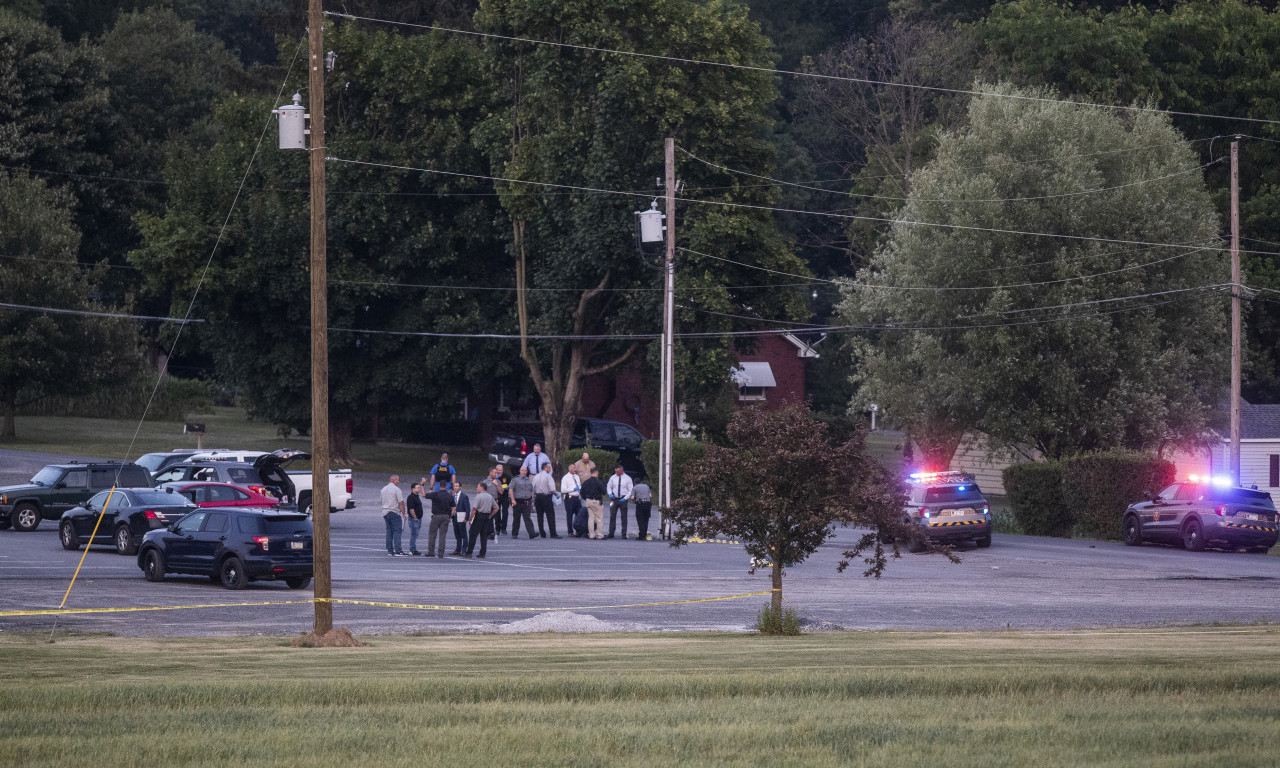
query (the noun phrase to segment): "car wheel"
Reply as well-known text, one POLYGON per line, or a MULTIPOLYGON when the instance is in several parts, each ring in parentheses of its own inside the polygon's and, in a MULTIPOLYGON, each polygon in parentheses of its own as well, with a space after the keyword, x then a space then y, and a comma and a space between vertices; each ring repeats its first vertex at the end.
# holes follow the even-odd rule
POLYGON ((16 530, 24 532, 30 532, 36 530, 41 520, 41 515, 40 510, 33 504, 28 502, 17 505, 12 512, 12 516, 13 524, 16 530))
POLYGON ((158 582, 164 580, 165 570, 165 565, 164 558, 160 551, 154 548, 148 550, 145 554, 142 567, 144 578, 149 581, 158 582))
POLYGON ((114 540, 117 553, 121 555, 134 555, 137 553, 138 545, 131 531, 127 525, 118 525, 115 531, 114 540))
POLYGON ((1201 551, 1205 549, 1205 544, 1202 525, 1199 520, 1193 518, 1184 526, 1183 533, 1183 540, 1184 548, 1189 551, 1201 551))
POLYGON ((309 516, 312 514, 312 495, 309 491, 299 495, 298 510, 309 516))
POLYGON ((986 536, 979 538, 975 541, 976 547, 981 548, 990 548, 992 541, 992 536, 989 532, 986 536))
POLYGON ((1137 516, 1132 514, 1125 516, 1122 527, 1122 537, 1125 544, 1129 546, 1137 546, 1141 544, 1143 540, 1140 520, 1137 516))
POLYGON ((292 589, 303 589, 307 587, 311 581, 311 577, 297 576, 295 577, 289 577, 285 579, 287 586, 292 589))
POLYGON ((237 590, 244 589, 247 585, 248 581, 243 561, 238 556, 230 556, 223 560, 219 568, 220 582, 226 589, 237 590))
POLYGON ((74 529, 74 524, 69 520, 64 520, 60 526, 60 541, 63 548, 70 551, 76 551, 81 547, 74 529))

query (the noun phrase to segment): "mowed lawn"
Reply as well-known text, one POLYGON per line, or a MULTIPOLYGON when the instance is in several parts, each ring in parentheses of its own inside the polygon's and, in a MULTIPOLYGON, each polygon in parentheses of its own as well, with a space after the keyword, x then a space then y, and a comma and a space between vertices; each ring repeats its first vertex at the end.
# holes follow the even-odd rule
POLYGON ((1207 627, 1191 629, 1034 634, 855 632, 780 638, 715 635, 585 635, 369 637, 367 648, 295 649, 279 638, 142 639, 93 636, 0 636, 0 766, 121 766, 226 765, 319 766, 836 766, 1274 766, 1280 758, 1280 630, 1270 627, 1207 627))

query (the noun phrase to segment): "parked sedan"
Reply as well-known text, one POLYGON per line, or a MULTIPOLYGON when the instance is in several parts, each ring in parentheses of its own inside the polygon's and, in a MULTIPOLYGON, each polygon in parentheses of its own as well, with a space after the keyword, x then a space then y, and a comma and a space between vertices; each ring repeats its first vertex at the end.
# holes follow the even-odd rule
POLYGON ((148 581, 162 581, 166 573, 184 573, 210 576, 229 589, 242 589, 252 580, 283 579, 290 588, 303 589, 310 583, 313 573, 312 525, 306 514, 234 507, 196 510, 169 528, 150 531, 143 538, 137 557, 137 563, 148 581))
POLYGON ((101 544, 113 544, 120 555, 135 555, 143 535, 153 529, 164 528, 182 519, 197 507, 185 497, 175 492, 150 488, 119 488, 98 492, 86 502, 63 513, 59 525, 59 537, 64 550, 78 550, 82 545, 101 544))
POLYGON ((261 508, 278 508, 280 501, 274 497, 229 483, 201 482, 171 482, 160 486, 182 495, 199 507, 222 507, 231 506, 261 508))

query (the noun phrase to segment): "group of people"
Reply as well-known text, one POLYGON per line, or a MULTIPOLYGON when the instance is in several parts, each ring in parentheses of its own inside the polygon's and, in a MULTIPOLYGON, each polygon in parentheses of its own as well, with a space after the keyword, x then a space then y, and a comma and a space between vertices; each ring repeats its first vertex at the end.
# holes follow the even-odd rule
POLYGON ((628 539, 628 507, 635 504, 638 541, 648 540, 648 526, 653 498, 648 484, 633 482, 620 464, 605 483, 587 452, 570 467, 557 486, 549 459, 537 444, 525 459, 516 477, 508 478, 502 465, 497 465, 476 485, 474 499, 464 492, 446 453, 427 476, 412 484, 407 498, 399 486, 399 475, 392 475, 379 494, 386 528, 386 547, 389 557, 431 555, 443 559, 450 523, 455 541, 454 556, 485 558, 488 541, 508 532, 518 540, 522 521, 528 538, 562 538, 557 534, 554 505, 557 492, 563 501, 567 536, 596 539, 614 539, 621 516, 621 536, 628 539), (418 551, 418 540, 424 520, 428 522, 426 552, 418 551), (607 536, 603 531, 603 512, 605 498, 610 502, 610 522, 607 536), (409 528, 409 553, 402 549, 403 527, 409 528))

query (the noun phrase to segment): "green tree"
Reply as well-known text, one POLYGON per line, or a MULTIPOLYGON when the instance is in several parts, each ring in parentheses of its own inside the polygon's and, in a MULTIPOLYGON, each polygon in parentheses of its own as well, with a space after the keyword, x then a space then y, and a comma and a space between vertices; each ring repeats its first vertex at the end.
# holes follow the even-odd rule
MULTIPOLYGON (((539 335, 593 336, 659 330, 661 272, 654 260, 639 256, 632 241, 633 212, 646 205, 655 178, 662 176, 663 138, 671 135, 682 150, 721 166, 767 175, 775 158, 769 133, 776 87, 767 74, 696 66, 556 46, 494 41, 486 46, 503 104, 478 130, 496 176, 553 185, 500 184, 501 204, 511 223, 511 250, 516 266, 521 355, 540 397, 543 429, 552 456, 567 445, 585 378, 617 368, 642 350, 639 344, 593 338, 534 340, 539 335), (637 195, 600 194, 582 188, 641 192, 637 195)), ((680 155, 678 175, 702 204, 682 204, 679 222, 680 331, 758 328, 758 323, 728 316, 795 317, 805 313, 802 293, 742 287, 770 283, 757 271, 722 259, 789 272, 803 271, 766 211, 715 205, 731 202, 768 205, 777 193, 752 179, 680 155)), ((486 32, 599 48, 769 65, 769 45, 741 7, 727 2, 609 0, 491 0, 481 3, 476 24, 486 32)), ((678 353, 679 397, 683 402, 702 403, 720 395, 734 356, 723 339, 684 343, 678 353)), ((654 343, 645 359, 651 364, 660 356, 654 343)))
POLYGON ((1198 288, 1227 281, 1217 222, 1194 152, 1161 113, 1128 113, 1052 101, 1051 94, 995 85, 970 102, 968 125, 942 136, 935 159, 913 177, 910 195, 889 240, 856 282, 848 284, 842 310, 848 321, 892 327, 858 343, 859 402, 879 402, 945 463, 963 430, 976 427, 1000 444, 1033 446, 1050 458, 1118 446, 1143 449, 1198 440, 1221 397, 1226 368, 1223 302, 1198 288), (1105 240, 1172 245, 1126 245, 1105 240))
POLYGON ((16 438, 15 415, 19 400, 51 395, 83 393, 105 378, 132 375, 137 369, 138 359, 135 328, 126 321, 41 310, 95 311, 104 309, 92 298, 100 274, 87 273, 75 260, 80 235, 71 221, 71 196, 24 175, 0 172, 0 305, 0 326, 0 409, 3 413, 0 441, 16 438))
MULTIPOLYGON (((468 41, 440 33, 406 36, 352 24, 327 28, 326 46, 336 52, 336 67, 327 81, 327 153, 338 159, 402 166, 398 169, 334 161, 327 168, 332 453, 337 461, 351 458, 351 433, 360 418, 440 407, 452 408, 472 388, 510 371, 511 347, 483 341, 415 336, 419 331, 466 334, 508 331, 512 314, 491 292, 471 289, 510 286, 510 278, 499 269, 501 245, 492 235, 496 212, 490 184, 476 179, 402 169, 425 166, 455 174, 486 175, 483 157, 467 142, 468 130, 488 109, 490 93, 478 49, 468 41), (457 285, 457 289, 420 287, 426 284, 457 285)), ((165 177, 173 187, 163 217, 143 217, 144 246, 130 257, 150 277, 149 289, 170 297, 176 311, 185 311, 200 281, 195 313, 212 321, 199 332, 199 344, 214 357, 221 373, 242 390, 254 415, 304 431, 310 423, 308 162, 305 152, 279 152, 271 134, 253 157, 273 105, 260 95, 224 99, 210 124, 172 151, 165 177), (213 248, 229 210, 231 217, 216 254, 213 248), (238 205, 231 205, 252 158, 238 205)), ((297 50, 297 42, 285 44, 285 60, 297 50)))
POLYGON ((900 556, 896 544, 887 550, 883 542, 910 538, 901 521, 906 495, 903 484, 865 451, 865 433, 859 430, 843 444, 830 438, 826 425, 814 418, 805 405, 792 404, 775 411, 752 408, 741 410, 729 424, 727 445, 707 444, 704 453, 685 470, 683 489, 668 511, 675 528, 674 547, 684 546, 692 539, 728 536, 741 540, 754 563, 750 572, 761 566, 770 568, 772 583, 771 611, 781 617, 784 569, 801 564, 834 534, 834 524, 845 523, 869 528, 837 568, 843 572, 850 560, 870 551, 864 575, 880 577, 890 557, 900 556))

